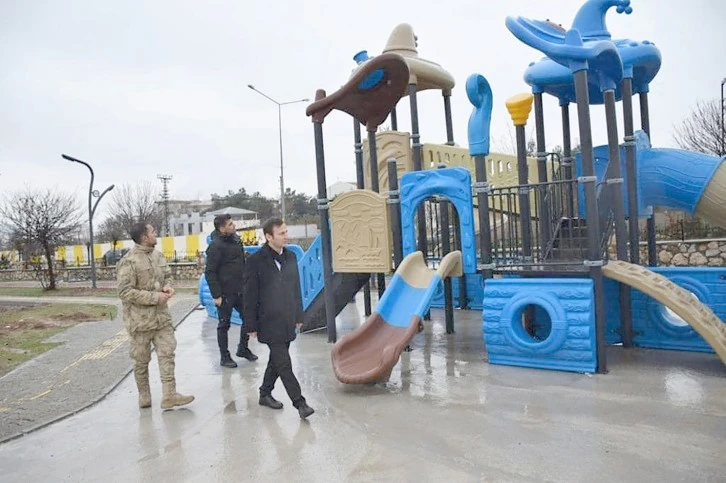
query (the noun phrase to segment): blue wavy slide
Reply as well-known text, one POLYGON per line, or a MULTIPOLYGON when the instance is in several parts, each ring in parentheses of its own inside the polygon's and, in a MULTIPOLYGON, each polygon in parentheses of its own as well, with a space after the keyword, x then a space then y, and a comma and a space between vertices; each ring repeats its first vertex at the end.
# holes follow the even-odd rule
POLYGON ((443 258, 437 270, 432 270, 427 267, 422 252, 417 251, 410 254, 403 260, 371 316, 358 328, 340 339, 334 346, 331 353, 332 364, 336 378, 343 383, 352 384, 361 384, 384 381, 388 379, 403 350, 415 334, 421 330, 423 318, 443 280, 450 276, 463 276, 462 255, 460 251, 451 252, 443 258))

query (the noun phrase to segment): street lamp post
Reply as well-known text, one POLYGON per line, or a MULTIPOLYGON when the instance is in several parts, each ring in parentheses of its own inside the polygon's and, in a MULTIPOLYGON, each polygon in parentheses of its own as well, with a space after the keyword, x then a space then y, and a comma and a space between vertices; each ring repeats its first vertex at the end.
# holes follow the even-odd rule
POLYGON ((271 97, 262 92, 249 83, 247 87, 256 92, 277 105, 278 109, 279 146, 280 154, 280 205, 281 217, 284 221, 286 214, 285 196, 284 173, 283 152, 281 111, 281 107, 284 105, 310 101, 306 98, 292 101, 283 102, 279 102, 271 97))
POLYGON ((98 190, 93 190, 94 176, 94 172, 91 166, 87 163, 79 159, 63 154, 61 155, 64 159, 84 165, 89 169, 91 177, 89 186, 88 199, 89 227, 89 231, 90 253, 92 288, 97 288, 96 277, 96 272, 95 257, 93 251, 94 244, 93 221, 94 214, 99 203, 105 194, 114 189, 114 185, 113 184, 106 188, 103 192, 99 194, 98 190), (96 202, 92 203, 93 196, 97 198, 96 202))
POLYGON ((721 156, 726 155, 726 128, 724 124, 725 120, 724 115, 725 110, 724 99, 724 86, 726 83, 726 76, 721 82, 720 86, 721 88, 721 149, 721 153, 720 151, 721 156))

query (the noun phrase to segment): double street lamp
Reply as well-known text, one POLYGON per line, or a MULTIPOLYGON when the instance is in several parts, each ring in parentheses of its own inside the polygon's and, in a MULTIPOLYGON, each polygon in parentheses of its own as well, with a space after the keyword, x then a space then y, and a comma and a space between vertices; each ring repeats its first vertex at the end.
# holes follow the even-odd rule
POLYGON ((62 158, 72 162, 76 162, 85 166, 89 169, 91 178, 89 187, 88 198, 89 228, 90 249, 91 275, 93 289, 97 288, 96 279, 96 273, 95 256, 93 250, 94 245, 93 222, 93 217, 99 203, 105 194, 114 189, 114 185, 113 184, 108 187, 101 193, 97 190, 93 190, 94 176, 94 172, 91 166, 87 163, 79 159, 63 154, 62 153, 62 158), (93 197, 97 198, 96 202, 92 203, 93 197))
POLYGON ((280 203, 281 217, 284 221, 286 213, 285 196, 284 174, 283 151, 282 135, 281 106, 291 104, 310 101, 306 98, 292 101, 280 102, 276 100, 257 89, 252 85, 248 83, 248 88, 249 88, 277 105, 278 109, 279 148, 280 152, 280 203))

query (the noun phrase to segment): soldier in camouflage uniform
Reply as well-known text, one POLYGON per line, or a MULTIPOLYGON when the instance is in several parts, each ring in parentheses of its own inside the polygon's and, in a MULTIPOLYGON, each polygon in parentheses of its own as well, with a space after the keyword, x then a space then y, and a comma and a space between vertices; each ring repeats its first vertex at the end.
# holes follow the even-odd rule
POLYGON ((163 390, 162 408, 167 409, 188 404, 194 400, 194 396, 176 393, 175 374, 175 351, 177 343, 167 302, 174 293, 174 289, 170 286, 171 272, 163 255, 154 249, 156 242, 156 233, 153 227, 145 223, 137 223, 132 228, 130 234, 136 245, 120 260, 117 269, 117 276, 119 295, 122 301, 124 324, 130 336, 130 354, 135 363, 134 373, 139 393, 139 407, 146 408, 151 406, 148 366, 151 359, 151 343, 156 350, 163 390))

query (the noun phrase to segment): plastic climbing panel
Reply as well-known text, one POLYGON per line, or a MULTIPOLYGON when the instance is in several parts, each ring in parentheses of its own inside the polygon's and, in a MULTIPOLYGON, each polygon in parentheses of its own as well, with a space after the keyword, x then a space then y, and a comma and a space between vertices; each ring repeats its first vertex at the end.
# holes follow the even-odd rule
MULTIPOLYGON (((308 308, 313 299, 319 294, 324 285, 322 273, 321 238, 319 234, 306 252, 298 245, 289 244, 287 246, 297 257, 300 276, 302 301, 304 310, 308 308)), ((203 273, 199 278, 198 291, 200 303, 204 306, 209 317, 218 318, 217 308, 213 301, 206 277, 203 273)), ((242 325, 243 321, 236 309, 232 311, 231 324, 242 325)), ((250 255, 258 251, 262 246, 243 246, 246 255, 250 255)), ((208 243, 212 240, 208 236, 208 243)))
POLYGON ((726 325, 723 321, 726 298, 726 269, 668 268, 650 269, 622 261, 610 261, 603 269, 603 274, 607 277, 635 288, 632 299, 634 344, 644 347, 699 351, 708 351, 707 343, 726 364, 726 325))
POLYGON ((597 364, 593 281, 589 279, 551 279, 547 278, 531 279, 504 278, 488 280, 484 290, 484 336, 490 363, 496 364, 577 372, 595 372, 597 364), (532 316, 531 331, 525 329, 525 320, 532 316))
POLYGON ((400 194, 403 253, 404 257, 416 251, 416 232, 415 217, 418 206, 428 197, 437 195, 447 198, 455 207, 459 216, 461 235, 461 250, 463 257, 464 273, 476 273, 476 251, 475 230, 473 218, 473 203, 471 181, 471 173, 465 168, 457 167, 421 171, 409 172, 401 176, 400 194))

